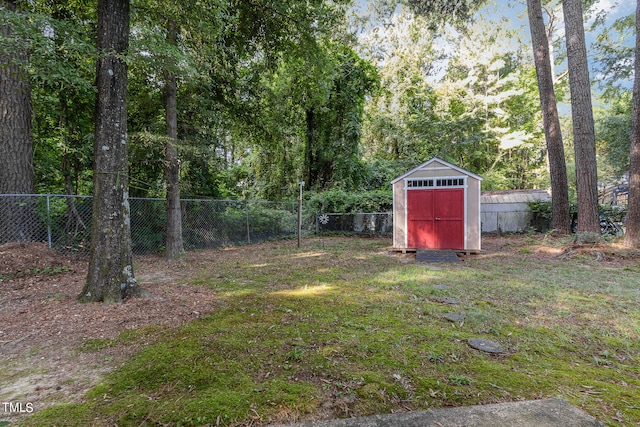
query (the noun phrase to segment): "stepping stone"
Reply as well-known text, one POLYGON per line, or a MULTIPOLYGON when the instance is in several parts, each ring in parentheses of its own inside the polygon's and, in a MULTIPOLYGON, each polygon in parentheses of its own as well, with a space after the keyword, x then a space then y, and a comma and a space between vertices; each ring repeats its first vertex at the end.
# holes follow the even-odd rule
POLYGON ((465 315, 457 313, 445 313, 443 317, 447 320, 453 322, 464 322, 465 318, 465 315))
POLYGON ((418 262, 416 263, 419 267, 420 266, 432 271, 442 271, 442 267, 440 267, 434 264, 422 263, 418 262))
POLYGON ((483 339, 476 338, 468 339, 468 344, 473 348, 481 351, 489 353, 496 354, 504 353, 504 351, 501 346, 501 345, 495 342, 483 339))
POLYGON ((450 286, 446 285, 434 285, 433 288, 436 289, 442 290, 446 290, 450 289, 450 286))
POLYGON ((445 297, 438 297, 434 298, 434 301, 444 304, 455 305, 460 304, 460 302, 459 300, 455 298, 445 297))

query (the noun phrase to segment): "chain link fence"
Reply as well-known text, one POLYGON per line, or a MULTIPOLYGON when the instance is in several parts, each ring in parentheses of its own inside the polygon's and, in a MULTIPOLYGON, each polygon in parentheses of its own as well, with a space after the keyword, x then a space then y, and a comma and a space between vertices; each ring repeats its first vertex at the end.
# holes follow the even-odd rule
MULTIPOLYGON (((307 219, 305 223, 309 232, 317 234, 328 233, 336 233, 389 236, 393 234, 393 215, 390 211, 386 213, 360 213, 352 214, 330 213, 317 214, 311 220, 307 219), (315 221, 315 229, 311 221, 315 221)), ((548 223, 546 228, 539 228, 545 225, 534 221, 531 211, 527 210, 506 210, 498 212, 481 212, 481 233, 521 233, 533 229, 545 232, 548 228, 548 223)))
POLYGON ((370 235, 391 236, 393 233, 393 216, 391 212, 385 212, 381 213, 361 213, 347 214, 333 213, 315 214, 315 234, 328 233, 342 233, 364 235, 370 235))
MULTIPOLYGON (((297 232, 297 204, 288 202, 236 201, 181 199, 184 250, 193 250, 255 243, 268 240, 295 237, 297 232)), ((89 251, 91 230, 92 196, 44 195, 0 195, 0 243, 20 241, 43 242, 60 252, 70 254, 85 254, 89 251)), ((166 222, 165 199, 130 198, 132 249, 135 254, 161 253, 164 248, 166 222)))
MULTIPOLYGON (((297 234, 297 203, 287 202, 241 201, 226 201, 202 199, 182 199, 181 204, 184 247, 186 251, 247 244, 284 238, 294 238, 297 234)), ((50 247, 67 254, 87 254, 90 247, 92 196, 44 195, 0 195, 0 243, 20 241, 45 242, 50 247)), ((311 212, 303 209, 302 235, 337 233, 390 236, 393 232, 393 217, 392 212, 343 214, 311 212)), ((132 249, 135 254, 146 254, 161 253, 164 249, 166 221, 165 199, 130 198, 132 249)), ((521 232, 533 225, 530 211, 482 212, 482 232, 521 232)))

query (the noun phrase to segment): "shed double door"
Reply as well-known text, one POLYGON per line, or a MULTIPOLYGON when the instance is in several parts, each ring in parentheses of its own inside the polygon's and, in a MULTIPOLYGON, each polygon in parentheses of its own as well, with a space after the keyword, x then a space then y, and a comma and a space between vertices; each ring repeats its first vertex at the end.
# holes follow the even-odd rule
POLYGON ((408 247, 413 248, 445 249, 464 250, 464 188, 455 188, 453 189, 413 190, 407 190, 407 205, 408 247))

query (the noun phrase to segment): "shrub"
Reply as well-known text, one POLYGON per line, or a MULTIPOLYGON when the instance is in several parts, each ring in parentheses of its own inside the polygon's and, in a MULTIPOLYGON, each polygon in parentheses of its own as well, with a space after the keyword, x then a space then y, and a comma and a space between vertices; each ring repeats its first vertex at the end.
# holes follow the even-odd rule
POLYGON ((392 209, 393 200, 391 189, 387 190, 375 190, 355 193, 337 189, 327 191, 320 193, 312 193, 305 203, 306 208, 314 212, 333 213, 363 213, 386 212, 392 209))
MULTIPOLYGON (((548 229, 552 228, 552 216, 553 210, 551 201, 535 201, 527 203, 532 213, 532 226, 539 230, 545 229, 544 224, 548 229)), ((626 216, 627 210, 627 206, 611 205, 600 205, 599 210, 602 216, 615 223, 623 222, 626 216)), ((577 219, 578 206, 576 201, 570 201, 570 211, 572 222, 573 224, 577 219)))

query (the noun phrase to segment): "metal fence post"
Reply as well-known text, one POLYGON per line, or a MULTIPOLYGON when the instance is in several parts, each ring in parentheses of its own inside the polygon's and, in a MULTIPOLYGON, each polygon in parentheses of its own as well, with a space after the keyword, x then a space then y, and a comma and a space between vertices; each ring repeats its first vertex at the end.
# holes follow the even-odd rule
POLYGON ((298 207, 298 211, 297 238, 297 247, 300 248, 301 244, 302 222, 302 195, 303 187, 305 184, 304 180, 303 182, 299 182, 299 192, 298 207))
POLYGON ((247 201, 245 204, 246 219, 247 239, 247 243, 250 244, 251 244, 249 219, 249 207, 248 209, 249 204, 247 201))
POLYGON ((47 225, 48 243, 48 247, 52 249, 52 237, 51 224, 50 203, 50 196, 48 193, 46 196, 47 216, 47 225))
MULTIPOLYGON (((297 212, 297 203, 295 200, 294 202, 290 202, 290 207, 292 215, 295 215, 297 212)), ((290 221, 292 221, 291 226, 291 231, 292 229, 293 231, 296 226, 295 222, 297 221, 297 218, 295 218, 290 221)))

